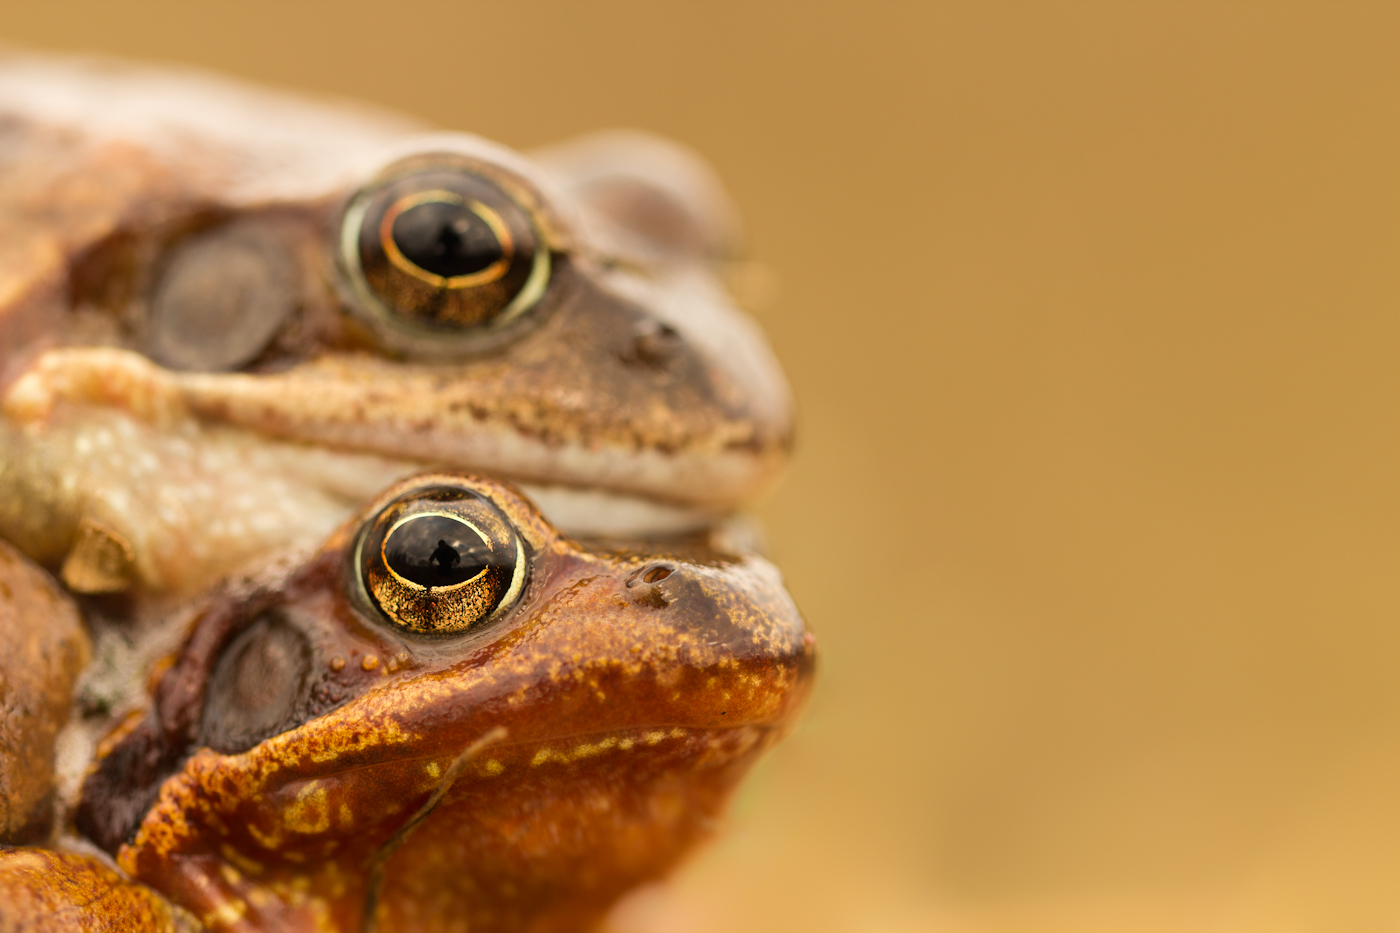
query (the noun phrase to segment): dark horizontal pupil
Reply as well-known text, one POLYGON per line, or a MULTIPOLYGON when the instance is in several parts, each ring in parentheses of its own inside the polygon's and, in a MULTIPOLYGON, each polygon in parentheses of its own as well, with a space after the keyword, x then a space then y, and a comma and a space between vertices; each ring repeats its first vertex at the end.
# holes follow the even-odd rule
POLYGON ((426 202, 405 210, 394 219, 392 226, 392 238, 403 256, 419 267, 436 275, 448 278, 472 274, 484 270, 503 256, 503 249, 491 228, 481 217, 464 205, 439 202, 426 202))
POLYGON ((455 585, 471 578, 493 563, 489 547, 473 529, 461 521, 444 516, 424 515, 407 521, 392 531, 384 545, 384 554, 389 567, 400 576, 425 587, 439 587, 455 585))

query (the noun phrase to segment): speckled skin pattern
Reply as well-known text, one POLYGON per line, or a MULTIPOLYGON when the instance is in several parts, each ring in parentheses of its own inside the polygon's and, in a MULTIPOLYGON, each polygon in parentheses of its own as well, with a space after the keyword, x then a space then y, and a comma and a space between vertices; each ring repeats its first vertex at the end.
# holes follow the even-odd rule
POLYGON ((217 930, 359 930, 372 857, 433 791, 459 752, 493 728, 506 734, 470 762, 440 805, 390 860, 377 918, 382 929, 449 930, 589 929, 621 892, 663 873, 705 833, 743 771, 789 726, 811 683, 814 647, 775 570, 759 557, 721 554, 698 541, 666 550, 596 554, 561 536, 509 488, 477 479, 428 476, 395 488, 302 565, 271 579, 243 581, 210 598, 182 652, 157 684, 150 707, 122 725, 103 747, 78 815, 78 824, 129 872, 217 930), (523 536, 530 564, 527 588, 511 612, 460 638, 414 637, 367 615, 354 601, 350 553, 361 523, 405 490, 440 482, 458 482, 492 498, 523 536), (288 622, 312 646, 304 697, 286 730, 240 753, 222 754, 197 744, 208 673, 232 636, 269 612, 288 622))
POLYGON ((92 857, 71 853, 33 849, 0 850, 0 918, 0 931, 7 933, 68 933, 81 930, 85 933, 197 933, 202 927, 192 916, 172 905, 153 890, 131 883, 118 872, 92 857))

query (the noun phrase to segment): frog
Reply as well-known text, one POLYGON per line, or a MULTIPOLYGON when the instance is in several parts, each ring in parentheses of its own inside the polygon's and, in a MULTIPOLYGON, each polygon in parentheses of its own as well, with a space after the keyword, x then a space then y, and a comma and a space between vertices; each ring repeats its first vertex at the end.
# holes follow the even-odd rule
POLYGON ((522 493, 501 481, 456 473, 420 475, 390 488, 313 552, 220 584, 200 603, 182 647, 154 679, 145 704, 114 725, 85 781, 76 824, 100 852, 13 850, 0 854, 0 896, 16 929, 38 916, 79 915, 70 905, 102 902, 106 928, 156 931, 591 930, 625 891, 662 876, 711 829, 726 799, 752 762, 790 729, 812 686, 816 644, 772 564, 750 552, 730 552, 709 533, 654 543, 581 542, 560 533, 522 493))
POLYGON ((569 533, 631 535, 693 532, 755 500, 779 478, 791 447, 792 407, 785 381, 764 336, 725 288, 738 236, 733 207, 712 172, 687 149, 637 132, 594 135, 525 155, 468 134, 437 131, 403 115, 291 97, 207 76, 112 63, 11 54, 0 69, 0 535, 80 593, 191 594, 264 552, 319 538, 390 482, 431 467, 482 471, 519 483, 569 533))
POLYGON ((7 52, 0 60, 0 540, 15 557, 0 566, 0 613, 28 611, 10 595, 49 573, 83 624, 53 628, 47 652, 91 662, 54 664, 44 679, 7 679, 5 705, 28 710, 22 733, 38 744, 0 746, 0 789, 12 805, 0 842, 34 842, 61 824, 102 731, 141 693, 143 673, 172 651, 200 594, 246 567, 318 541, 393 482, 429 470, 469 470, 516 483, 564 533, 638 541, 744 528, 743 509, 779 479, 792 447, 792 400, 771 348, 727 287, 738 256, 735 211, 712 171, 683 146, 640 133, 595 134, 528 154, 386 110, 265 90, 210 75, 108 61, 7 52))

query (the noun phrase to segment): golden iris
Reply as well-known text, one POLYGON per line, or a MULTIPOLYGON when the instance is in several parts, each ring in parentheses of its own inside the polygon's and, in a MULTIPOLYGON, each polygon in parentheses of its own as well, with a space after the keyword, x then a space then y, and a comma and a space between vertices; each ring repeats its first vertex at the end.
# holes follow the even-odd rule
POLYGON ((361 305, 379 322, 396 331, 447 340, 498 331, 539 303, 549 279, 550 257, 530 212, 494 180, 463 168, 435 167, 399 175, 365 189, 352 200, 341 226, 341 259, 361 305))
POLYGON ((407 494, 389 505, 367 526, 357 549, 358 576, 371 605, 399 628, 421 634, 460 634, 493 619, 515 602, 523 585, 526 568, 523 544, 514 529, 493 504, 469 490, 450 486, 434 486, 407 494))

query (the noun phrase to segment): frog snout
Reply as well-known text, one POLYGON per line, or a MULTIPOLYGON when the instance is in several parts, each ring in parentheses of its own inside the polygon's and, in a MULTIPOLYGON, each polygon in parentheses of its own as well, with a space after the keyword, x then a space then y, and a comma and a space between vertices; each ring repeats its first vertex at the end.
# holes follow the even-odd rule
POLYGON ((672 559, 655 559, 639 565, 625 577, 623 589, 627 602, 643 615, 637 620, 656 623, 652 634, 658 647, 683 653, 703 664, 717 663, 793 661, 813 652, 811 640, 799 611, 786 592, 776 568, 763 559, 751 555, 733 564, 717 566, 672 559))

